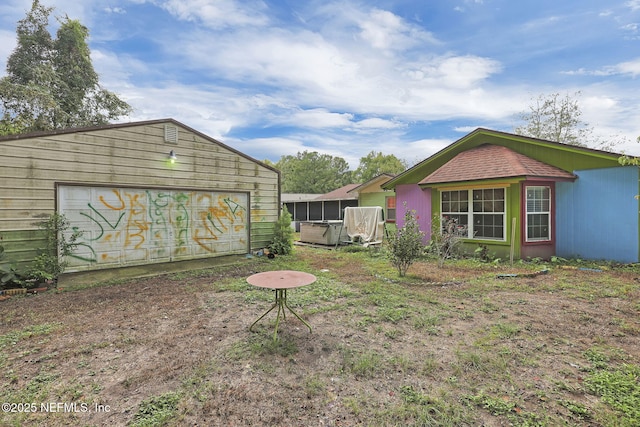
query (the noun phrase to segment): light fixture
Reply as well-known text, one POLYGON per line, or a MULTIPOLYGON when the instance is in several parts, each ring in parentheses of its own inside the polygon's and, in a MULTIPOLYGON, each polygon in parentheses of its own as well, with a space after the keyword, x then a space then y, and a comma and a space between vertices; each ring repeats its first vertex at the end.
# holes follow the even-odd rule
POLYGON ((171 164, 174 164, 177 159, 177 157, 174 151, 175 150, 171 150, 168 157, 171 164))

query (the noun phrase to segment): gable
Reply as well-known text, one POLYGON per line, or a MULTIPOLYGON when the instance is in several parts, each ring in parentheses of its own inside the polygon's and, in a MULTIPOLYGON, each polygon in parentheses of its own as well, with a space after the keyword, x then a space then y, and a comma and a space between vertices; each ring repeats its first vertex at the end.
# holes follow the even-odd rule
POLYGON ((448 162, 419 182, 421 185, 451 182, 472 181, 503 178, 523 177, 561 180, 574 179, 574 175, 561 169, 536 160, 516 152, 505 146, 483 144, 483 145, 461 152, 448 162))
POLYGON ((384 184, 382 188, 391 189, 400 184, 417 184, 462 152, 486 144, 506 147, 517 153, 571 173, 576 170, 581 170, 597 168, 615 167, 619 166, 618 159, 621 155, 613 153, 533 138, 492 130, 479 128, 458 140, 384 184))

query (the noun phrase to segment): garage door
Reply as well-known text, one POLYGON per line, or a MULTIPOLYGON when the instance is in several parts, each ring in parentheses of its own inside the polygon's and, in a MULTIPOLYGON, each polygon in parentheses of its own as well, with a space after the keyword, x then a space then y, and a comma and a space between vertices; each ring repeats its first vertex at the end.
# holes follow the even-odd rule
POLYGON ((247 253, 249 245, 248 198, 247 193, 234 193, 133 188, 58 186, 58 210, 69 220, 72 229, 81 231, 80 246, 70 261, 67 272, 191 259, 223 255, 247 253))

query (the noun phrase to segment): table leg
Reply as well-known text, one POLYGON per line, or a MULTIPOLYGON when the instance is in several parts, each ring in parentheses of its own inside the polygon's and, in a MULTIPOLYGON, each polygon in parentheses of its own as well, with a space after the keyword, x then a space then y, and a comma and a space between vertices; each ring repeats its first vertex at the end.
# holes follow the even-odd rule
MULTIPOLYGON (((278 304, 277 302, 273 304, 269 310, 268 310, 261 316, 255 321, 252 324, 249 329, 251 332, 253 327, 256 323, 257 323, 262 319, 275 308, 279 305, 278 304)), ((279 309, 278 313, 280 311, 280 307, 279 309)))
POLYGON ((312 330, 312 329, 310 325, 295 312, 287 303, 287 291, 288 290, 284 289, 284 304, 289 311, 295 315, 303 324, 307 326, 311 334, 312 330))
POLYGON ((309 331, 312 332, 311 326, 303 319, 288 305, 287 300, 287 289, 276 289, 275 300, 274 304, 261 316, 257 320, 253 322, 249 329, 251 332, 254 325, 262 319, 269 313, 277 307, 278 309, 274 334, 274 340, 277 340, 277 333, 280 321, 280 315, 286 321, 286 316, 285 307, 299 319, 304 325, 308 327, 309 331))

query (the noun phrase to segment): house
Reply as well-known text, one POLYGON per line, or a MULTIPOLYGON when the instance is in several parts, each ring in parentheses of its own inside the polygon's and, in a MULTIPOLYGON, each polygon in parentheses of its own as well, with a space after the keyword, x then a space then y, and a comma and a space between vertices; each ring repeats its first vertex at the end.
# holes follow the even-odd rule
POLYGON ((353 207, 358 206, 358 192, 349 192, 360 184, 349 184, 345 186, 324 194, 302 194, 286 193, 282 194, 282 203, 288 210, 292 217, 296 230, 299 231, 299 226, 300 222, 315 221, 329 221, 342 220, 342 213, 345 207, 353 207))
MULTIPOLYGON (((469 252, 483 245, 497 257, 508 257, 512 251, 516 258, 548 258, 558 256, 566 258, 603 259, 627 263, 639 262, 639 202, 635 196, 639 193, 639 169, 634 166, 620 166, 618 154, 479 128, 382 185, 383 189, 396 189, 397 205, 415 211, 418 222, 428 239, 432 230, 431 223, 434 216, 453 221, 464 235, 463 246, 469 252)), ((399 212, 399 227, 404 212, 399 212)))
POLYGON ((273 228, 280 211, 280 175, 277 170, 173 119, 158 120, 0 137, 0 145, 3 155, 3 165, 0 171, 0 242, 5 248, 9 260, 23 266, 28 265, 42 246, 44 238, 36 223, 44 217, 56 213, 62 214, 69 220, 71 228, 82 232, 78 249, 69 260, 68 272, 90 271, 120 267, 148 265, 178 261, 204 259, 229 255, 245 254, 268 245, 273 237, 273 228))
POLYGON ((396 217, 396 198, 394 190, 386 190, 381 187, 396 175, 386 173, 382 173, 366 182, 356 186, 346 193, 353 193, 358 195, 358 205, 361 207, 366 207, 379 206, 383 208, 385 221, 388 223, 395 223, 396 217))

